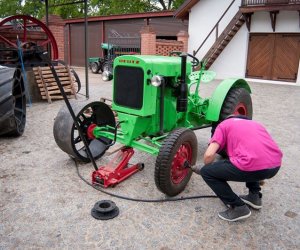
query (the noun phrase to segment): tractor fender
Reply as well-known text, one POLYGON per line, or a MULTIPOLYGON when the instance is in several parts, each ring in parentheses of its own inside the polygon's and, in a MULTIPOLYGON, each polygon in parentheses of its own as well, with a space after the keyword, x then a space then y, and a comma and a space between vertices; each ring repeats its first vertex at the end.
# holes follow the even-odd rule
POLYGON ((211 121, 218 121, 219 119, 220 112, 224 101, 227 95, 227 94, 231 88, 242 88, 246 89, 249 93, 251 93, 251 89, 248 83, 243 79, 226 79, 221 82, 217 87, 213 93, 212 97, 209 99, 209 103, 206 115, 206 120, 211 121))

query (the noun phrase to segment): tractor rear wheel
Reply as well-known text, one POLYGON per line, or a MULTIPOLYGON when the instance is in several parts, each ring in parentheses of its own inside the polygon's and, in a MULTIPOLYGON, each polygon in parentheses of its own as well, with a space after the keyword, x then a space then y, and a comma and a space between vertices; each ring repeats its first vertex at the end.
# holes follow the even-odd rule
MULTIPOLYGON (((105 103, 96 101, 87 104, 75 102, 70 102, 78 122, 92 154, 95 160, 96 159, 100 158, 106 151, 109 147, 111 140, 107 138, 95 138, 91 135, 92 129, 96 126, 102 126, 109 125, 115 128, 115 118, 113 113, 109 106, 105 103)), ((57 144, 61 149, 73 158, 86 162, 91 162, 87 154, 86 149, 72 118, 66 106, 63 106, 58 113, 57 117, 55 119, 53 130, 54 137, 57 144)))
POLYGON ((237 115, 242 115, 246 116, 251 119, 252 117, 252 102, 250 94, 246 89, 242 88, 233 88, 231 89, 230 89, 223 103, 220 114, 219 120, 222 121, 228 116, 232 114, 237 115))
MULTIPOLYGON (((251 119, 252 119, 252 102, 250 94, 246 89, 242 88, 234 88, 230 89, 222 105, 221 111, 220 112, 219 121, 212 124, 211 135, 212 137, 217 126, 220 122, 224 120, 230 115, 243 115, 251 119)), ((225 151, 218 152, 222 157, 227 158, 227 155, 225 151)))
POLYGON ((160 149, 158 156, 156 160, 155 171, 155 183, 158 189, 162 192, 169 196, 174 196, 178 194, 184 190, 191 177, 192 173, 191 169, 186 167, 189 165, 194 165, 196 161, 197 157, 197 145, 198 147, 197 139, 194 132, 192 130, 181 128, 173 131, 165 138, 160 149))

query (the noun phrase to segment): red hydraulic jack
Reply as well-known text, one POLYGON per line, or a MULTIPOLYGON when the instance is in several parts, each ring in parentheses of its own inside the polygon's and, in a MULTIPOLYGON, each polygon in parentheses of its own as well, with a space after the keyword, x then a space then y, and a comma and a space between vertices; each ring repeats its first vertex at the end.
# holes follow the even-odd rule
POLYGON ((130 147, 123 147, 117 154, 106 166, 100 166, 98 170, 94 171, 92 174, 92 183, 100 185, 106 188, 110 186, 114 186, 121 182, 135 173, 143 169, 145 164, 141 163, 129 166, 129 159, 134 155, 134 150, 130 147))

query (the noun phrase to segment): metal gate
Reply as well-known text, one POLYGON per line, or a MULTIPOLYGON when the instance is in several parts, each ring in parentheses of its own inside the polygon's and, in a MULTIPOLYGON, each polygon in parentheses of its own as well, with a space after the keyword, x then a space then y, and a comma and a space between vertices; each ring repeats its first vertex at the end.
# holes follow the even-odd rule
POLYGON ((110 33, 107 39, 107 47, 108 49, 104 51, 104 57, 106 61, 108 67, 103 70, 109 70, 111 73, 113 70, 113 60, 117 57, 123 55, 135 55, 140 54, 141 42, 140 36, 136 35, 130 35, 129 33, 125 34, 121 34, 115 30, 110 30, 110 33))
POLYGON ((111 53, 116 56, 131 54, 140 54, 141 43, 141 39, 139 35, 135 34, 131 34, 127 33, 128 34, 122 34, 115 30, 110 30, 109 37, 108 35, 107 42, 111 47, 112 48, 111 53))

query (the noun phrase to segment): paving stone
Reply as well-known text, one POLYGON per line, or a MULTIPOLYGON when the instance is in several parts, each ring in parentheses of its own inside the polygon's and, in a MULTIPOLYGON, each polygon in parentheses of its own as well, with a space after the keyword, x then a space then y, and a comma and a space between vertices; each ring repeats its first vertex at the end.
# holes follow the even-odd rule
MULTIPOLYGON (((300 158, 299 150, 300 132, 300 87, 296 86, 258 83, 251 83, 254 114, 254 119, 264 123, 284 153, 282 169, 273 179, 267 181, 263 188, 264 202, 261 211, 252 210, 252 215, 247 220, 235 223, 221 221, 216 214, 226 207, 217 199, 203 199, 161 203, 144 203, 118 199, 99 192, 87 185, 77 176, 74 162, 58 148, 53 137, 53 121, 63 101, 54 101, 51 105, 45 102, 35 103, 28 110, 25 134, 19 138, 0 138, 0 249, 146 249, 159 249, 163 250, 178 249, 300 249, 300 216, 300 201, 299 190, 300 170, 299 166, 300 158), (97 201, 105 199, 113 200, 120 209, 120 215, 114 219, 106 221, 95 220, 90 214, 91 209, 97 201)), ((154 175, 155 157, 136 151, 133 161, 145 163, 145 168, 114 188, 105 190, 113 193, 136 198, 159 199, 166 197, 155 188, 154 175)), ((99 100, 101 96, 112 97, 112 82, 102 82, 100 73, 90 76, 90 101, 99 100)), ((185 191, 179 196, 212 195, 212 191, 206 185, 200 176, 193 175, 185 191)), ((210 136, 210 128, 196 131, 199 148, 197 164, 202 164, 202 157, 210 136)), ((90 182, 93 169, 92 164, 82 164, 78 165, 81 173, 90 182)), ((219 81, 201 86, 201 96, 210 96, 219 81)), ((233 190, 240 194, 246 191, 243 183, 231 183, 233 190)), ((96 161, 100 166, 109 160, 105 158, 96 161)), ((77 71, 82 80, 85 80, 82 68, 77 71)), ((78 101, 86 102, 85 97, 78 95, 78 101)))

